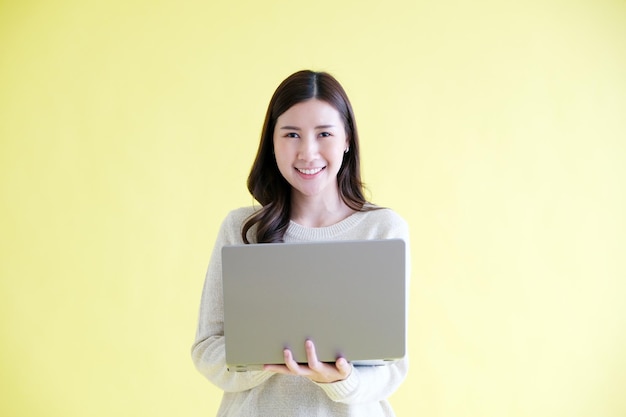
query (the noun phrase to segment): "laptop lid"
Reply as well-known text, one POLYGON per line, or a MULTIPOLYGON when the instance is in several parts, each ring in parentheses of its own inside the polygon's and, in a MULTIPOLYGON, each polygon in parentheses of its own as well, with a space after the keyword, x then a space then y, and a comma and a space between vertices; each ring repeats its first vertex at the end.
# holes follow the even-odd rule
POLYGON ((222 252, 226 360, 229 370, 238 371, 261 369, 263 364, 283 364, 283 348, 290 347, 297 362, 306 363, 305 340, 311 339, 315 344, 318 357, 321 361, 334 362, 340 355, 355 364, 379 364, 404 357, 406 350, 406 243, 400 239, 235 245, 223 247, 222 252))

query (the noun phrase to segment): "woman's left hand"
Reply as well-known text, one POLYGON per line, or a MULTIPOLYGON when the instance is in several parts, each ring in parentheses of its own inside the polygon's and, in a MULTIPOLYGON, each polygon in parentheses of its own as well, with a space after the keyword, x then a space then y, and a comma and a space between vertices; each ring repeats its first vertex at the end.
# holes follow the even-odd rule
POLYGON ((310 339, 305 342, 305 349, 307 356, 307 364, 300 364, 296 362, 290 349, 284 349, 284 355, 285 365, 264 365, 264 370, 272 371, 278 373, 289 375, 296 375, 303 376, 317 383, 328 383, 340 381, 348 378, 352 370, 352 367, 345 358, 338 358, 334 364, 330 363, 320 362, 317 357, 314 344, 310 339))

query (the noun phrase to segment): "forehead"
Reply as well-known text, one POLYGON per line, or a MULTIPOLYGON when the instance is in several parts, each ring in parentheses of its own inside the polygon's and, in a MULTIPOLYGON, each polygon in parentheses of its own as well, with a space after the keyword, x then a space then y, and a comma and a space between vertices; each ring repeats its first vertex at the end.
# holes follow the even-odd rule
POLYGON ((316 99, 312 99, 298 103, 291 107, 277 118, 277 125, 311 126, 330 125, 343 126, 342 118, 337 110, 330 103, 316 99))

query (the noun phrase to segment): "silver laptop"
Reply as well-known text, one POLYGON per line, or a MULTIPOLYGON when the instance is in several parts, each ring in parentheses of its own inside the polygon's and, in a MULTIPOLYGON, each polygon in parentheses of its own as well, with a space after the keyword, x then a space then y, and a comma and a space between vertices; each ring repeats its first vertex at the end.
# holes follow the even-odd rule
POLYGON ((305 342, 308 338, 315 343, 318 358, 325 362, 335 362, 340 355, 356 365, 377 365, 402 358, 406 352, 406 307, 407 296, 406 245, 402 239, 237 245, 223 247, 222 254, 224 302, 224 328, 227 366, 232 371, 260 370, 263 364, 283 364, 283 348, 290 347, 297 362, 306 363, 305 342))

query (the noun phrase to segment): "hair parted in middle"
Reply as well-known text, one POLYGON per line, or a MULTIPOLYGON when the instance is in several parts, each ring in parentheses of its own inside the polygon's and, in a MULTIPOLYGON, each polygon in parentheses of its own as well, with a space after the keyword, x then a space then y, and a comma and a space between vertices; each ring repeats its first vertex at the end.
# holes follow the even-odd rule
POLYGON ((257 243, 272 243, 281 242, 290 220, 291 186, 283 177, 278 168, 274 153, 273 136, 278 117, 296 104, 312 99, 317 99, 332 105, 338 112, 344 124, 349 152, 344 153, 342 165, 339 170, 337 177, 340 196, 347 206, 356 211, 364 210, 367 202, 364 195, 360 172, 359 140, 352 106, 343 88, 335 78, 326 72, 316 72, 308 70, 302 70, 291 75, 280 84, 271 98, 265 118, 258 150, 247 181, 248 190, 257 201, 261 204, 262 208, 246 219, 242 229, 242 238, 245 243, 251 243, 247 233, 256 224, 256 232, 253 240, 257 243))

